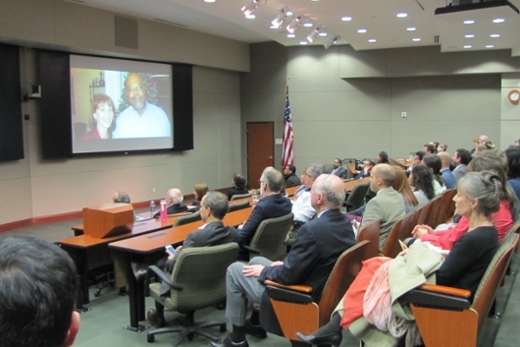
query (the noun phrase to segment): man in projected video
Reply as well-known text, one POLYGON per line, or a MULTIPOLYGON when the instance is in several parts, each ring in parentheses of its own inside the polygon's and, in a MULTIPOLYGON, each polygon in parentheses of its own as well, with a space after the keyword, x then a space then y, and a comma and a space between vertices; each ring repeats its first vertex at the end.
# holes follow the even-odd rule
POLYGON ((168 117, 163 109, 153 104, 147 102, 147 90, 141 77, 136 73, 128 73, 125 82, 125 94, 130 105, 117 116, 115 129, 112 134, 112 138, 130 138, 167 137, 171 136, 171 126, 168 117))

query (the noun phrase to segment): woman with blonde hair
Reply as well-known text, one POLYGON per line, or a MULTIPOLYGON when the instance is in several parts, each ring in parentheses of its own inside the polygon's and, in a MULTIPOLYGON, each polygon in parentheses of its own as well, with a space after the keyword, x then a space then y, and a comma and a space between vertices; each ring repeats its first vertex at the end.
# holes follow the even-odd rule
POLYGON ((208 185, 205 183, 196 183, 194 187, 194 194, 195 200, 192 206, 196 206, 194 210, 198 210, 200 208, 200 204, 202 199, 206 194, 209 190, 208 185))
POLYGON ((400 193, 403 197, 405 204, 405 212, 408 213, 414 210, 419 203, 412 190, 405 172, 403 169, 397 166, 393 166, 394 170, 396 174, 396 177, 392 186, 394 190, 400 193))

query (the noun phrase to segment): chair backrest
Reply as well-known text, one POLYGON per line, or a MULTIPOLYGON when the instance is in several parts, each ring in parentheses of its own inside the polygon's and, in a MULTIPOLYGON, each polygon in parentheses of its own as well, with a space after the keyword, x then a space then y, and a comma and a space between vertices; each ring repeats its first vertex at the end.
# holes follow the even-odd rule
POLYGON ((236 261, 238 254, 238 243, 226 243, 228 244, 206 247, 192 247, 184 249, 178 255, 172 273, 172 282, 181 286, 183 290, 172 290, 170 296, 167 300, 171 300, 171 304, 180 312, 192 311, 206 307, 225 299, 226 295, 226 272, 229 265, 236 261))
POLYGON ((173 225, 174 226, 178 226, 201 220, 200 212, 198 211, 188 215, 182 216, 176 219, 173 225))
POLYGON ((247 198, 252 196, 251 192, 246 194, 236 194, 231 197, 230 201, 234 201, 235 200, 247 198))
POLYGON ((454 202, 452 201, 453 195, 453 190, 450 189, 445 191, 437 198, 431 201, 432 204, 431 211, 427 224, 434 228, 438 225, 445 222, 448 218, 445 216, 450 212, 452 205, 454 208, 454 202))
POLYGON ((341 254, 331 272, 325 285, 319 305, 319 326, 322 326, 328 322, 333 311, 361 269, 363 260, 365 260, 366 249, 369 243, 370 242, 365 240, 360 242, 346 250, 341 254))
POLYGON ((356 209, 363 205, 366 193, 369 188, 369 182, 361 184, 360 184, 354 187, 348 197, 346 201, 347 209, 347 211, 355 210, 356 209))
POLYGON ((419 217, 417 223, 418 224, 428 224, 428 222, 432 209, 433 205, 432 202, 433 200, 431 201, 425 205, 421 206, 416 212, 419 213, 419 217))
POLYGON ((368 247, 365 247, 366 251, 365 258, 367 259, 373 257, 378 256, 380 252, 379 247, 380 223, 379 219, 365 226, 358 234, 357 237, 357 242, 369 241, 368 247))
POLYGON ((249 246, 259 251, 259 254, 251 254, 251 256, 262 256, 273 261, 279 260, 283 260, 286 254, 286 246, 284 242, 290 229, 293 224, 293 214, 291 213, 286 215, 274 218, 263 220, 258 227, 250 242, 249 246))
POLYGON ((479 323, 478 326, 481 327, 484 320, 487 316, 506 271, 510 261, 512 253, 516 247, 520 236, 517 234, 511 234, 505 238, 488 266, 475 293, 472 307, 478 314, 479 323))
POLYGON ((238 202, 229 204, 228 207, 228 212, 230 212, 238 210, 249 207, 250 205, 250 201, 249 199, 245 199, 242 201, 238 202))
POLYGON ((402 250, 402 249, 398 240, 403 241, 407 238, 412 237, 412 232, 418 221, 420 217, 420 211, 416 211, 410 213, 406 215, 400 220, 395 224, 389 235, 381 253, 386 256, 393 258, 397 256, 402 250))
POLYGON ((445 222, 452 218, 455 211, 455 204, 453 200, 454 196, 457 194, 457 190, 458 189, 454 188, 448 190, 444 192, 443 196, 445 199, 444 212, 445 214, 442 222, 445 222))

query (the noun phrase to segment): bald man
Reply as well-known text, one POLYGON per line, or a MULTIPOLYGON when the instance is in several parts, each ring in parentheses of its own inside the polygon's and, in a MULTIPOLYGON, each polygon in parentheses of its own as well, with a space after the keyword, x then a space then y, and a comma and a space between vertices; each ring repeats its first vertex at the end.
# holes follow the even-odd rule
MULTIPOLYGON (((188 212, 188 209, 186 205, 182 204, 183 200, 183 193, 179 189, 173 188, 167 191, 165 198, 166 203, 167 207, 167 214, 170 215, 182 212, 188 212)), ((154 216, 157 219, 160 215, 160 211, 157 211, 154 216)))
POLYGON ((370 189, 377 195, 367 204, 359 230, 361 230, 373 221, 380 220, 380 231, 379 248, 382 249, 386 242, 388 235, 396 222, 405 215, 405 206, 403 196, 394 190, 392 186, 396 177, 394 169, 389 164, 377 164, 373 169, 370 176, 370 189))
POLYGON ((147 102, 147 90, 140 75, 136 73, 129 73, 125 81, 125 95, 130 105, 117 116, 116 121, 116 127, 112 134, 113 139, 122 138, 140 138, 167 137, 171 136, 172 132, 170 121, 164 110, 157 106, 147 102))

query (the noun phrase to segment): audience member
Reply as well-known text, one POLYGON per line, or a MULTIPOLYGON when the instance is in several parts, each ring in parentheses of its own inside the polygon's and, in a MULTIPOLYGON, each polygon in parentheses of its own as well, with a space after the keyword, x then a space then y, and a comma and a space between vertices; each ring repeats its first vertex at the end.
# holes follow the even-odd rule
MULTIPOLYGON (((166 203, 167 207, 167 214, 169 215, 189 211, 186 205, 182 204, 184 197, 182 191, 176 188, 172 188, 167 191, 165 198, 166 203)), ((160 211, 157 211, 154 216, 154 218, 158 218, 160 215, 160 211)))
POLYGON ((432 144, 425 144, 423 150, 424 151, 426 155, 436 154, 437 151, 436 150, 435 146, 432 144))
POLYGON ((295 192, 296 199, 293 201, 292 212, 294 216, 294 223, 300 225, 306 223, 315 215, 315 211, 311 203, 311 188, 316 178, 325 172, 324 167, 320 164, 312 164, 306 168, 300 177, 301 177, 302 186, 295 192))
POLYGON ((452 163, 452 158, 448 152, 442 151, 437 154, 437 155, 440 159, 441 163, 441 171, 440 169, 441 176, 447 189, 452 189, 456 187, 456 181, 454 176, 450 169, 451 161, 452 163))
POLYGON ((115 107, 112 99, 105 94, 101 93, 94 96, 91 102, 91 116, 89 120, 89 125, 90 131, 82 137, 83 140, 106 139, 110 139, 114 126, 115 107))
POLYGON ((74 311, 78 284, 78 275, 74 264, 68 254, 56 245, 33 237, 23 236, 5 237, 0 240, 0 346, 5 347, 29 346, 34 347, 60 347, 72 345, 79 329, 80 319, 79 313, 74 311))
POLYGON ((509 147, 505 152, 508 162, 508 170, 507 175, 509 184, 512 188, 518 198, 520 199, 520 148, 516 146, 514 147, 509 147))
POLYGON ((404 200, 405 206, 405 213, 409 213, 409 212, 413 211, 418 204, 418 201, 413 192, 405 172, 402 168, 397 166, 393 166, 396 176, 396 177, 392 186, 394 190, 401 194, 404 200))
POLYGON ((413 192, 418 202, 418 207, 422 206, 426 204, 432 200, 435 196, 433 185, 433 177, 430 171, 425 165, 419 165, 412 168, 412 171, 409 177, 409 183, 413 188, 413 192))
POLYGON ((289 188, 302 185, 301 184, 301 182, 299 178, 296 174, 296 167, 293 165, 286 165, 283 172, 286 184, 286 188, 289 188))
POLYGON ((377 195, 368 202, 359 230, 361 230, 367 225, 376 220, 380 220, 380 232, 379 247, 382 248, 386 242, 387 237, 393 226, 405 213, 405 205, 402 196, 394 190, 392 186, 396 178, 395 170, 389 164, 377 164, 373 169, 370 178, 370 189, 377 195))
POLYGON ((243 347, 248 346, 245 334, 254 331, 256 336, 260 328, 259 321, 264 329, 277 334, 282 333, 272 309, 269 299, 264 293, 265 289, 263 282, 268 279, 287 285, 294 284, 302 284, 312 287, 311 295, 314 301, 318 302, 327 279, 333 267, 341 253, 356 243, 350 222, 344 218, 340 210, 345 198, 344 182, 338 177, 333 175, 321 175, 315 181, 312 187, 312 204, 318 216, 315 220, 305 224, 301 229, 292 248, 283 262, 279 261, 273 263, 267 259, 255 256, 247 265, 236 263, 229 266, 227 274, 227 295, 226 316, 233 327, 232 333, 226 337, 222 343, 210 343, 214 347, 243 347), (250 319, 246 320, 248 303, 260 303, 260 317, 254 313, 250 319))
POLYGON ((446 144, 442 144, 442 143, 438 145, 438 153, 445 152, 447 151, 448 145, 446 144))
POLYGON ((471 160, 471 156, 470 152, 464 149, 457 149, 454 154, 453 159, 454 162, 456 167, 455 168, 452 172, 457 182, 460 178, 466 174, 467 170, 467 166, 471 160))
POLYGON ((280 192, 284 184, 284 179, 282 173, 272 167, 266 167, 260 178, 260 199, 247 220, 239 229, 238 233, 239 239, 239 245, 241 246, 239 258, 249 260, 248 251, 243 247, 249 244, 261 222, 266 219, 278 217, 291 213, 292 204, 290 200, 280 194, 280 192))
POLYGON ((344 168, 342 166, 342 160, 339 158, 335 158, 332 168, 328 170, 328 174, 333 174, 343 179, 346 179, 348 174, 348 171, 344 168))
POLYGON ((414 157, 411 164, 407 169, 406 171, 409 172, 411 172, 412 168, 416 166, 421 165, 421 163, 424 157, 425 153, 425 152, 421 150, 414 153, 414 157))
POLYGON ((362 167, 361 168, 361 169, 356 176, 356 179, 361 179, 366 177, 370 177, 370 174, 372 170, 375 165, 375 162, 372 160, 368 159, 364 160, 362 167))
POLYGON ((195 202, 193 203, 193 207, 188 208, 197 212, 200 208, 201 201, 202 199, 206 194, 209 190, 209 189, 206 183, 196 183, 194 187, 194 194, 195 202))
MULTIPOLYGON (((499 246, 497 232, 490 219, 491 214, 497 211, 499 207, 498 190, 500 190, 500 183, 495 175, 489 172, 469 173, 458 182, 457 194, 454 198, 457 213, 466 217, 470 222, 470 230, 455 243, 451 251, 435 273, 437 284, 469 290, 472 294, 471 301, 486 270, 499 246)), ((349 291, 353 288, 362 294, 367 292, 368 287, 373 281, 367 280, 365 286, 351 285, 344 298, 337 307, 328 323, 315 332, 309 335, 297 333, 298 337, 303 341, 313 345, 332 344, 336 346, 340 344, 342 337, 341 329, 348 326, 356 317, 349 317, 349 321, 342 320, 343 315, 349 316, 355 308, 353 300, 348 300, 353 294, 349 291)), ((439 263, 438 256, 423 254, 422 250, 429 251, 418 245, 412 245, 409 252, 404 252, 395 259, 389 261, 397 263, 400 271, 406 270, 404 264, 409 263, 415 265, 417 260, 431 259, 428 264, 430 268, 435 269, 432 261, 439 263), (402 256, 411 259, 404 262, 402 256), (415 261, 410 257, 417 256, 415 261)), ((416 274, 420 265, 408 268, 416 274)), ((387 314, 379 308, 379 316, 387 314)), ((360 315, 364 315, 366 310, 362 309, 360 315)), ((370 260, 364 262, 364 267, 368 264, 370 260)), ((391 268, 391 264, 387 264, 387 269, 391 268)), ((399 324, 393 318, 393 324, 399 324)), ((380 262, 379 270, 383 266, 380 262)), ((361 272, 357 277, 363 276, 361 272)), ((401 273, 405 279, 406 274, 401 273)), ((382 300, 387 298, 379 296, 382 300)), ((370 335, 370 330, 365 332, 370 335)), ((402 291, 402 283, 399 287, 402 291)), ((392 297, 392 300, 399 300, 392 297)))
POLYGON ((446 187, 440 173, 441 167, 441 159, 435 154, 428 154, 423 157, 422 164, 426 166, 430 171, 433 177, 433 181, 432 179, 435 195, 439 195, 446 190, 446 187))
POLYGON ((249 192, 247 188, 246 187, 246 181, 245 177, 241 174, 240 173, 236 173, 233 177, 231 183, 232 181, 232 188, 228 189, 227 194, 228 199, 231 200, 231 199, 233 195, 237 195, 248 194, 249 192))
POLYGON ((129 195, 125 192, 121 191, 117 191, 113 194, 112 199, 114 203, 125 203, 130 204, 131 202, 129 195))
MULTIPOLYGON (((232 242, 238 242, 238 234, 236 228, 229 226, 224 226, 222 220, 225 216, 228 210, 228 199, 224 194, 214 191, 210 191, 201 198, 200 210, 201 219, 205 224, 195 231, 188 234, 182 245, 176 248, 177 254, 184 249, 192 247, 206 247, 220 245, 232 242)), ((150 322, 157 327, 161 327, 165 325, 164 312, 164 307, 156 301, 156 309, 150 309, 147 313, 147 317, 150 322)), ((177 255, 168 252, 168 259, 164 266, 164 272, 170 275, 173 269, 177 255)), ((164 282, 161 284, 160 295, 165 296, 169 295, 170 287, 164 282)))
POLYGON ((380 163, 384 163, 388 164, 389 162, 389 157, 387 153, 388 152, 382 151, 380 153, 379 151, 377 163, 380 164, 380 163))

